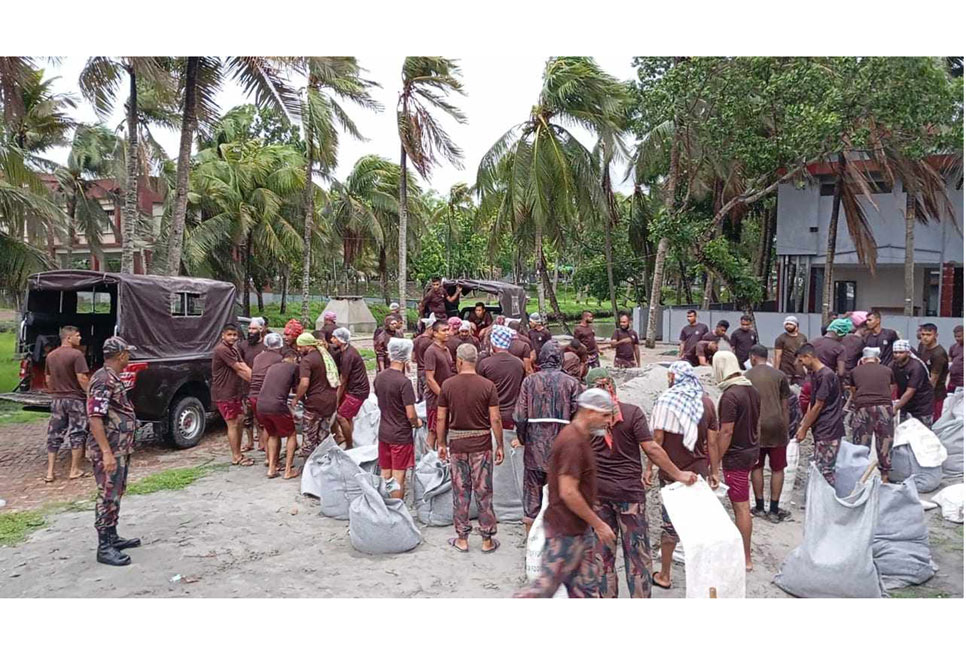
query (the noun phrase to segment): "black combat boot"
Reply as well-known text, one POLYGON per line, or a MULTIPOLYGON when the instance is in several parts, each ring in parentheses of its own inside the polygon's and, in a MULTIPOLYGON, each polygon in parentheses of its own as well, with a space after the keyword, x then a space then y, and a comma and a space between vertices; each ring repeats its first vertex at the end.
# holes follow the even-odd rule
POLYGON ((124 566, 130 564, 131 560, 129 556, 118 550, 112 543, 109 531, 105 530, 98 533, 99 538, 96 558, 98 562, 113 566, 124 566))
POLYGON ((110 536, 111 542, 114 548, 119 550, 123 550, 138 547, 142 544, 140 538, 126 539, 118 536, 115 525, 115 527, 110 527, 107 531, 110 536))

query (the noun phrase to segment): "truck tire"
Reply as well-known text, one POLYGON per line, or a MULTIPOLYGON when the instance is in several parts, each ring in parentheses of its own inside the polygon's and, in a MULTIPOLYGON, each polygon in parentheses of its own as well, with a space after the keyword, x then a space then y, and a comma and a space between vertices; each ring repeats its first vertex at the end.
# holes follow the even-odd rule
POLYGON ((204 405, 198 398, 188 395, 176 396, 171 406, 166 436, 171 444, 178 448, 184 449, 193 447, 199 443, 204 434, 206 426, 206 413, 204 405))

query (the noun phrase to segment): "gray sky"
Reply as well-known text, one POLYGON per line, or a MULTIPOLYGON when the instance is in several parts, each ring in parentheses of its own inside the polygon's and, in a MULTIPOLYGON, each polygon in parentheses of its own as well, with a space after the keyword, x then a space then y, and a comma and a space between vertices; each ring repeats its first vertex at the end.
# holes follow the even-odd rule
MULTIPOLYGON (((444 163, 433 172, 429 186, 444 194, 457 182, 473 183, 479 161, 492 144, 513 125, 525 120, 539 93, 542 73, 547 55, 515 54, 511 57, 471 55, 459 58, 466 96, 453 99, 466 112, 467 124, 459 125, 448 118, 442 118, 445 127, 464 152, 464 169, 459 169, 444 163)), ((344 178, 358 158, 366 154, 378 154, 398 163, 399 147, 395 116, 403 55, 359 56, 360 64, 368 70, 366 77, 382 84, 372 93, 385 108, 378 114, 351 106, 348 110, 367 141, 356 141, 347 136, 342 138, 337 177, 344 178)), ((47 74, 60 77, 55 85, 57 91, 74 93, 80 99, 77 79, 86 59, 78 56, 64 57, 58 67, 51 66, 47 74)), ((604 70, 622 80, 634 78, 631 57, 610 55, 596 58, 604 70)), ((237 105, 249 102, 237 85, 226 83, 218 98, 223 112, 237 105)), ((158 128, 154 135, 171 157, 176 157, 179 133, 158 128)), ((97 122, 93 108, 81 99, 74 117, 83 122, 97 122)), ((114 114, 105 124, 113 129, 123 121, 123 101, 119 101, 114 114)), ((594 140, 587 131, 577 130, 577 136, 586 145, 591 146, 594 140)), ((67 149, 59 149, 50 155, 56 162, 66 162, 67 149)), ((623 178, 623 169, 618 169, 617 177, 623 178)))

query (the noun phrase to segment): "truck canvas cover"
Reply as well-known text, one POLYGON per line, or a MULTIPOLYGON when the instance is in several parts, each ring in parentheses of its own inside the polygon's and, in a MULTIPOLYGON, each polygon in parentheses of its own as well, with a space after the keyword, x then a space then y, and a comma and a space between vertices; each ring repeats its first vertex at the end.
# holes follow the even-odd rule
POLYGON ((458 282, 461 286, 463 296, 472 291, 481 292, 497 296, 502 312, 506 317, 516 319, 523 318, 526 314, 526 304, 527 298, 526 291, 522 287, 500 281, 465 279, 455 280, 447 279, 442 282, 444 287, 454 287, 458 282))
POLYGON ((116 320, 118 335, 137 347, 134 358, 147 360, 197 355, 210 353, 220 338, 220 331, 225 324, 235 321, 234 304, 236 289, 231 283, 199 278, 111 273, 81 270, 66 270, 37 273, 28 278, 28 291, 83 291, 107 284, 116 284, 118 289, 116 320), (173 315, 172 303, 185 294, 189 295, 194 309, 182 315, 173 315))

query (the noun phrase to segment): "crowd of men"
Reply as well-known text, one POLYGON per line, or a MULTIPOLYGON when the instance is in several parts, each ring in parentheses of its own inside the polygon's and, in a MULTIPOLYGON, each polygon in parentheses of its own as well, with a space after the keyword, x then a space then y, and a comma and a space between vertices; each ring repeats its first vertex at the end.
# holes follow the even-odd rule
MULTIPOLYGON (((679 359, 668 368, 668 386, 648 418, 640 408, 620 401, 610 372, 599 365, 601 348, 613 347, 615 369, 640 365, 639 339, 623 313, 609 342, 597 337, 591 312, 585 312, 571 342, 561 347, 538 314, 529 317, 527 328, 477 303, 467 320, 448 314, 453 300, 435 279, 421 302, 422 331, 407 340, 403 310, 395 303, 374 339, 378 369, 371 386, 365 363, 334 313, 324 313, 322 328, 310 333, 295 319, 288 321, 281 334, 269 331, 263 319, 253 318, 243 339, 235 325, 225 325, 212 356, 211 398, 227 425, 233 465, 250 466, 256 462, 245 454, 257 447, 266 452, 267 477, 297 478, 296 455, 306 459, 329 434, 348 449, 353 445, 353 420, 372 390, 379 404, 378 461, 383 477, 398 484, 391 496, 404 497, 407 473, 415 464, 414 431, 427 425, 427 442, 450 467, 453 486, 455 535, 448 543, 458 552, 470 551, 470 500, 475 497, 484 554, 500 548, 492 502, 494 468, 504 460, 504 433, 524 452, 523 509, 527 533, 542 508, 547 543, 540 577, 518 596, 552 596, 562 584, 571 596, 617 597, 616 550, 620 538, 629 595, 648 598, 652 587, 671 588, 671 558, 678 538, 666 510, 662 510, 660 569, 652 569, 645 498, 656 468, 660 485, 676 481, 691 485, 701 475, 713 489, 724 483, 744 545, 746 568, 752 570, 751 537, 754 516, 779 524, 791 515, 778 507, 788 442, 812 432, 817 466, 833 484, 835 457, 849 417, 853 442, 875 447, 886 479, 895 413, 931 424, 946 393, 963 383, 962 326, 955 328, 956 343, 947 353, 937 342, 935 325, 921 325, 917 350, 882 325, 880 314, 855 312, 833 320, 821 337, 806 341, 794 316, 787 317, 771 361, 748 315, 728 338, 729 323, 721 320, 711 332, 691 311, 680 337, 679 359), (694 367, 709 364, 722 397, 716 405, 705 393, 694 367), (296 440, 296 412, 301 409, 302 443, 296 440), (765 462, 771 470, 767 508, 764 479, 765 462), (419 400, 426 400, 425 422, 415 412, 419 400), (279 466, 284 438, 285 466, 279 466)), ((104 342, 105 365, 89 379, 76 327, 61 329, 62 346, 47 356, 47 385, 54 398, 48 440, 48 480, 53 480, 54 457, 66 436, 72 447, 71 479, 83 476, 80 465, 86 443, 99 489, 96 511, 99 562, 120 566, 131 561, 123 551, 140 543, 117 536, 116 527, 136 421, 120 377, 134 349, 118 336, 104 342)))

